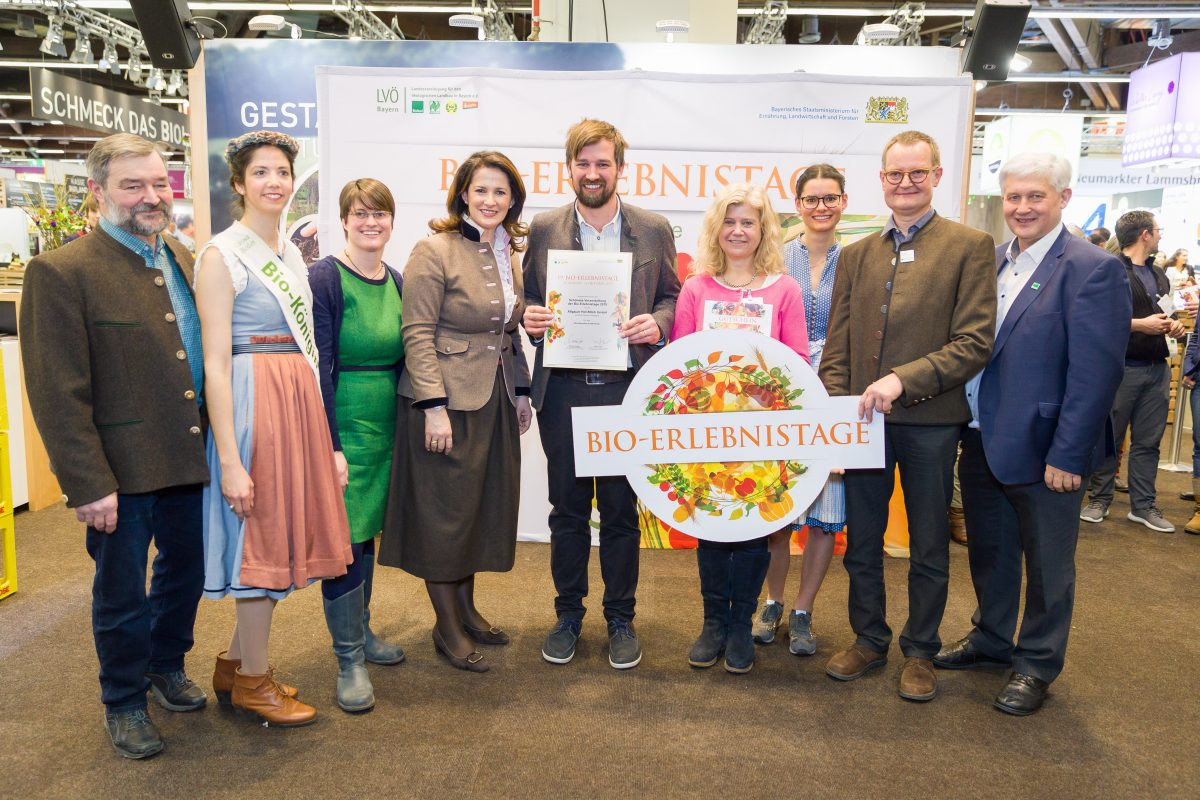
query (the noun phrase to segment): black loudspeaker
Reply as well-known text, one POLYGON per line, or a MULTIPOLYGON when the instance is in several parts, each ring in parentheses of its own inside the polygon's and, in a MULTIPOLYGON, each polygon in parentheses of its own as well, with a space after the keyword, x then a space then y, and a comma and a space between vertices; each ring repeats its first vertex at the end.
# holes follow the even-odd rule
POLYGON ((962 71, 971 73, 976 80, 1003 81, 1007 79, 1011 61, 1015 53, 1030 12, 1030 0, 979 0, 971 25, 973 32, 965 48, 962 71))
POLYGON ((191 16, 187 0, 130 0, 130 4, 146 45, 152 66, 165 69, 189 69, 193 67, 200 52, 201 46, 196 30, 191 26, 191 16))

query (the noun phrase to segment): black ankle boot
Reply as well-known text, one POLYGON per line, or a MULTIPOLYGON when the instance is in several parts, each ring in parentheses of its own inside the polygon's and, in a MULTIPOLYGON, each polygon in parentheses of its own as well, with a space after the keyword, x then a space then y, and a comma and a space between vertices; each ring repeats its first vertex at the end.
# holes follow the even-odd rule
POLYGON ((755 647, 752 636, 753 616, 758 604, 758 600, 770 561, 770 555, 764 544, 753 542, 742 548, 733 550, 730 555, 731 592, 729 624, 724 667, 729 672, 739 674, 749 672, 753 667, 755 660, 755 647))
POLYGON ((704 613, 704 622, 701 634, 689 651, 688 662, 692 667, 703 668, 711 667, 718 661, 726 646, 729 608, 730 566, 729 554, 726 550, 709 549, 701 545, 697 550, 697 560, 704 613))

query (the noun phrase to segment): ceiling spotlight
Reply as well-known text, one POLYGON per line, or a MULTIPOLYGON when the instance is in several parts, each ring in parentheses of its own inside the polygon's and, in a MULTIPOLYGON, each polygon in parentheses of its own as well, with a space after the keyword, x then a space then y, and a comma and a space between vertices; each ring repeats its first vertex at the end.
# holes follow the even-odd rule
POLYGON ((153 92, 160 92, 166 88, 166 82, 162 68, 152 67, 149 72, 146 82, 146 87, 153 92))
POLYGON ((854 44, 892 44, 902 33, 899 25, 889 22, 863 24, 854 44))
POLYGON ((248 23, 248 28, 254 31, 277 32, 288 28, 292 39, 301 39, 302 31, 298 24, 288 22, 282 15, 268 14, 254 16, 248 23))
POLYGON ((978 80, 974 82, 974 87, 977 92, 981 91, 987 87, 987 80, 978 80))
POLYGON ((483 17, 477 14, 454 14, 449 19, 450 26, 455 27, 468 28, 477 30, 477 38, 480 40, 485 40, 484 21, 483 17))
POLYGON ((677 33, 688 33, 690 29, 690 24, 687 20, 669 19, 655 21, 655 28, 657 33, 666 34, 666 43, 674 43, 674 35, 677 33))
POLYGON ((1010 69, 1019 72, 1023 72, 1031 66, 1032 62, 1030 58, 1019 53, 1013 55, 1010 64, 1010 69))
POLYGON ((120 73, 119 55, 115 43, 109 39, 105 44, 102 56, 97 64, 97 68, 101 71, 107 71, 115 75, 120 73))
POLYGON ((175 96, 179 91, 182 85, 182 75, 180 70, 176 69, 170 71, 165 90, 168 96, 175 96))
POLYGON ((81 27, 76 29, 75 45, 69 59, 72 63, 85 64, 93 64, 95 61, 92 50, 90 36, 86 29, 81 27))
POLYGON ((53 16, 49 18, 48 30, 38 49, 42 54, 62 57, 68 57, 64 42, 62 21, 59 17, 53 16))
POLYGON ((126 75, 127 79, 136 86, 140 86, 143 84, 141 55, 137 49, 131 50, 128 62, 126 75))

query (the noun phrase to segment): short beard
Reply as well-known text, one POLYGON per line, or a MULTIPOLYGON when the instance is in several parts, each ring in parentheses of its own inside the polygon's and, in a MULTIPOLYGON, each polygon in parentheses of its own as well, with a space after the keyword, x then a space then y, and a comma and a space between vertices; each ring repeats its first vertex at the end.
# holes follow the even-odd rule
POLYGON ((611 199, 615 193, 615 184, 607 185, 607 190, 599 195, 586 195, 581 192, 581 186, 575 187, 578 202, 586 207, 595 209, 604 207, 611 199))
POLYGON ((152 203, 141 203, 131 209, 125 209, 114 202, 106 195, 106 208, 101 215, 110 223, 135 235, 142 236, 155 236, 168 227, 171 219, 171 207, 167 202, 152 203), (162 212, 162 221, 158 224, 148 225, 140 223, 137 219, 137 215, 157 210, 162 212))

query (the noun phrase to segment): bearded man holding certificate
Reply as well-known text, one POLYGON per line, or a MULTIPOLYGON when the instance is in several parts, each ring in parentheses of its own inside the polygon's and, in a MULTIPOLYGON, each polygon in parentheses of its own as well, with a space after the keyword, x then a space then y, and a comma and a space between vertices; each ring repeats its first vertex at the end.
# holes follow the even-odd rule
POLYGON ((605 587, 603 606, 609 634, 609 664, 617 669, 629 669, 641 662, 641 646, 632 627, 638 571, 640 539, 634 493, 624 477, 577 478, 572 452, 572 407, 620 404, 635 372, 664 344, 673 324, 675 303, 679 290, 673 232, 665 218, 621 202, 614 190, 624 167, 625 138, 612 124, 587 118, 568 130, 565 155, 577 201, 533 217, 524 271, 526 309, 522 323, 537 349, 531 392, 547 463, 550 504, 551 568, 557 594, 555 608, 558 620, 544 642, 542 656, 551 663, 566 664, 573 658, 584 614, 591 540, 590 525, 593 497, 600 514, 600 558, 605 587), (569 300, 560 289, 548 286, 548 264, 552 260, 568 275, 595 277, 628 268, 628 284, 601 286, 601 281, 589 281, 589 309, 604 296, 611 314, 610 348, 601 348, 600 323, 588 326, 591 345, 576 350, 575 366, 562 366, 571 360, 546 359, 548 349, 560 349, 559 334, 572 323, 556 324, 556 312, 569 300), (611 258, 607 271, 590 268, 607 266, 589 261, 611 258), (623 362, 612 363, 611 352, 626 353, 623 362), (625 299, 617 296, 627 288, 628 309, 621 311, 625 299))

